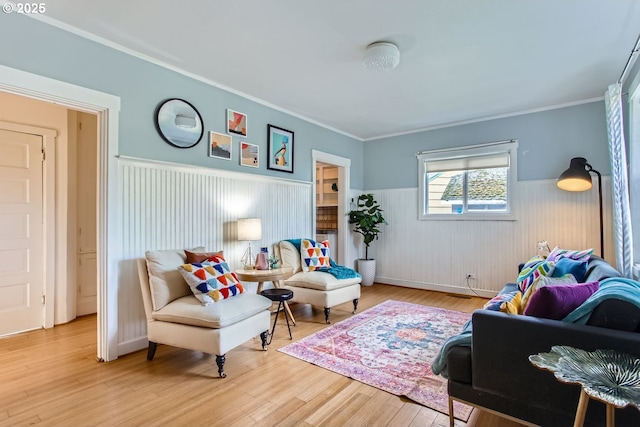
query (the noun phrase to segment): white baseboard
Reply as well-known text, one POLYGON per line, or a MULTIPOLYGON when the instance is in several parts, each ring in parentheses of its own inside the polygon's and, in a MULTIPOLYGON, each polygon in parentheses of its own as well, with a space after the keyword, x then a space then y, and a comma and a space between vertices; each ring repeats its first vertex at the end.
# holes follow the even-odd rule
POLYGON ((422 282, 415 282, 397 279, 376 276, 375 282, 379 283, 412 288, 450 293, 462 295, 479 296, 485 298, 492 298, 497 295, 496 291, 465 288, 448 285, 422 282))
POLYGON ((146 336, 142 337, 139 337, 135 339, 120 343, 118 343, 118 356, 120 356, 140 350, 148 347, 148 340, 146 336))

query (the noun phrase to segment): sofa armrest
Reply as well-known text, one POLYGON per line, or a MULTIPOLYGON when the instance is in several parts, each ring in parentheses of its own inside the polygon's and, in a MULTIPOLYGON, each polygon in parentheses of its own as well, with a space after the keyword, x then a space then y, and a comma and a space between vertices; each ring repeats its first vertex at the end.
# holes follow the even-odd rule
POLYGON ((578 386, 559 383, 552 374, 534 367, 528 360, 529 355, 546 352, 554 345, 566 345, 590 351, 600 348, 613 349, 640 357, 640 334, 582 325, 573 324, 521 315, 517 316, 486 310, 478 310, 473 315, 472 360, 472 382, 475 389, 522 401, 541 408, 557 408, 567 404, 569 408, 576 408, 579 390, 578 386))

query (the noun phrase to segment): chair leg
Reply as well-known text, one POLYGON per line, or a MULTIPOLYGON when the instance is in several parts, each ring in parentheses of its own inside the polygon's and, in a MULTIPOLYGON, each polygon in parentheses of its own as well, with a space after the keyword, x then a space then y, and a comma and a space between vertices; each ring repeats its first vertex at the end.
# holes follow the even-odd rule
POLYGON ((326 324, 330 324, 329 317, 331 308, 329 307, 324 307, 325 320, 326 324))
POLYGON ((226 359, 225 355, 216 355, 216 363, 218 367, 218 372, 221 378, 226 378, 226 375, 223 370, 224 362, 225 364, 226 359))
POLYGON ((358 298, 357 298, 353 300, 353 304, 354 308, 353 313, 354 314, 356 313, 359 300, 358 298))
POLYGON ((450 396, 448 400, 449 410, 449 423, 450 427, 454 427, 454 415, 453 400, 450 396))
POLYGON ((147 355, 147 360, 151 361, 154 358, 157 347, 157 344, 158 343, 149 341, 149 343, 147 355))
POLYGON ((262 343, 262 347, 264 351, 267 351, 268 348, 267 345, 268 329, 260 334, 261 341, 262 343))

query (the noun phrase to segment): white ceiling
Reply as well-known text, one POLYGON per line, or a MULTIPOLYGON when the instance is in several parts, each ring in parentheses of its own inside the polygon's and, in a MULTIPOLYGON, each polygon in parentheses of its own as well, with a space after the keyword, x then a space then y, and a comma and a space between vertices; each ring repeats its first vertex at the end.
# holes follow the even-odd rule
POLYGON ((150 58, 259 101, 363 140, 445 125, 575 103, 602 97, 608 85, 618 80, 640 31, 640 0, 242 0, 107 0, 57 0, 47 3, 46 20, 53 19, 150 58), (389 73, 371 72, 361 65, 365 46, 379 40, 395 42, 402 52, 399 66, 389 73))

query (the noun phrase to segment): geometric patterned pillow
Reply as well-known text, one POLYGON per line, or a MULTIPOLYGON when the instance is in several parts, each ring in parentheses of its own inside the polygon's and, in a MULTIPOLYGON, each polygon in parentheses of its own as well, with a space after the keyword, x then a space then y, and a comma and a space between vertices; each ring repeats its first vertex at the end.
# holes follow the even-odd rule
POLYGON ((244 292, 244 289, 235 273, 230 271, 229 267, 223 257, 218 257, 214 256, 200 263, 182 264, 178 269, 191 289, 195 297, 205 305, 235 296, 244 292))
POLYGON ((507 292, 503 294, 500 294, 494 297, 489 301, 484 304, 483 309, 488 310, 496 311, 500 311, 500 308, 503 303, 507 301, 511 301, 516 295, 520 291, 510 291, 512 292, 507 292))
POLYGON ((302 239, 300 248, 302 269, 306 272, 321 269, 325 269, 330 267, 329 243, 328 239, 320 243, 310 239, 302 239))
POLYGON ((562 249, 556 246, 547 257, 548 261, 553 261, 555 262, 562 258, 569 258, 573 260, 584 262, 588 262, 592 253, 594 249, 593 248, 585 250, 570 250, 562 249))
POLYGON ((517 283, 518 287, 523 294, 526 293, 527 289, 535 282, 535 280, 542 276, 551 276, 555 267, 555 262, 536 257, 534 257, 527 263, 521 271, 517 279, 517 283))

